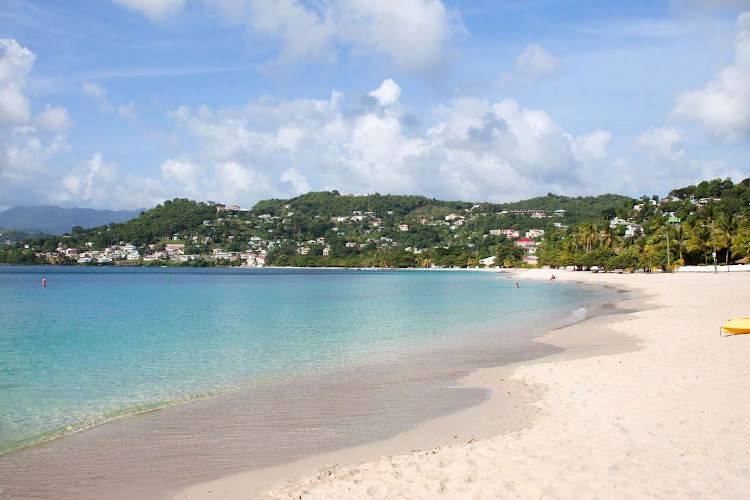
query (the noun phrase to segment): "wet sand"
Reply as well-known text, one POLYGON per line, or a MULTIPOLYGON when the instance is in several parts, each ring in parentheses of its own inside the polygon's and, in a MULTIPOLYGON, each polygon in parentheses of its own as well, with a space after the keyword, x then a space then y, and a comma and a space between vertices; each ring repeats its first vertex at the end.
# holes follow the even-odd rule
POLYGON ((386 455, 409 453, 465 443, 491 437, 501 433, 520 431, 533 425, 539 413, 533 404, 543 391, 537 387, 514 379, 513 372, 526 364, 568 360, 591 356, 628 352, 638 348, 638 344, 631 338, 607 328, 613 318, 626 317, 634 311, 649 308, 642 299, 623 292, 617 296, 620 300, 591 307, 584 321, 552 330, 534 339, 536 344, 547 351, 541 357, 525 361, 521 360, 506 365, 480 368, 464 377, 458 385, 466 390, 479 388, 490 391, 491 396, 482 404, 425 422, 391 438, 318 455, 285 465, 249 471, 197 485, 175 493, 174 499, 212 499, 216 498, 245 499, 266 498, 273 488, 279 491, 294 490, 293 485, 307 475, 313 474, 326 476, 345 464, 354 464, 386 455))
MULTIPOLYGON (((411 430, 417 423, 431 421, 425 425, 442 425, 437 416, 450 414, 485 402, 492 387, 470 382, 475 374, 460 386, 456 381, 478 368, 516 363, 559 352, 559 347, 530 341, 526 332, 514 334, 499 330, 496 335, 489 335, 487 345, 473 344, 465 347, 423 349, 418 357, 406 354, 392 358, 389 363, 373 363, 346 370, 251 388, 121 419, 69 436, 0 456, 0 498, 159 498, 185 487, 230 474, 316 459, 323 453, 356 449, 364 443, 382 443, 390 437, 411 430)), ((522 390, 501 399, 493 398, 491 405, 514 405, 522 390)), ((489 434, 492 428, 478 422, 471 432, 489 434)), ((521 426, 526 419, 518 419, 517 424, 521 426)))
MULTIPOLYGON (((338 498, 604 498, 744 498, 750 490, 750 391, 746 390, 750 374, 750 335, 720 338, 718 328, 729 317, 749 316, 750 273, 723 274, 623 275, 555 272, 559 279, 631 289, 632 297, 616 305, 634 312, 600 316, 550 333, 538 341, 566 349, 542 359, 510 366, 477 370, 462 382, 466 386, 491 388, 493 396, 483 405, 431 421, 391 439, 271 469, 226 477, 179 492, 174 498, 338 498)), ((518 280, 549 279, 550 271, 519 272, 518 280)))

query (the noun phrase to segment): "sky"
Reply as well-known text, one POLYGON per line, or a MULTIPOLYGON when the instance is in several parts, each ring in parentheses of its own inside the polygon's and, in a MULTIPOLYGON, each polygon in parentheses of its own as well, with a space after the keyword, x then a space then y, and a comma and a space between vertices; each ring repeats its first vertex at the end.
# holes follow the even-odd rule
POLYGON ((416 194, 447 200, 508 202, 551 193, 574 196, 614 193, 635 196, 665 195, 672 189, 719 177, 739 181, 750 176, 750 0, 579 1, 565 0, 141 0, 0 0, 0 208, 40 204, 116 209, 146 208, 176 197, 250 207, 260 199, 292 197, 316 189, 351 193, 416 194))

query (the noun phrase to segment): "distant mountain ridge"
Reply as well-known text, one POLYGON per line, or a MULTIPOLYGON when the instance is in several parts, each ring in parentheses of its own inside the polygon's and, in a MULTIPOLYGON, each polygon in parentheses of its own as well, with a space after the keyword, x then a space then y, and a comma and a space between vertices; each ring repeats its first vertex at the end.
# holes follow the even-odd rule
POLYGON ((139 216, 144 209, 115 211, 80 208, 72 208, 68 209, 54 206, 18 206, 0 212, 0 229, 12 229, 26 231, 41 232, 47 234, 59 235, 71 232, 73 227, 78 226, 85 228, 90 228, 107 224, 124 222, 139 216))

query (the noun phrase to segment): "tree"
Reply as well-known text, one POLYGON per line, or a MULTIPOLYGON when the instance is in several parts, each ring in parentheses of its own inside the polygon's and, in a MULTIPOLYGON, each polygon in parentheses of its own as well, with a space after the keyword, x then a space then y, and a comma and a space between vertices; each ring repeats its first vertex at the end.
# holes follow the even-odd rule
POLYGON ((713 249, 713 253, 714 267, 716 267, 716 250, 717 252, 715 233, 715 226, 718 213, 714 203, 709 203, 705 205, 701 211, 700 217, 705 223, 711 227, 711 236, 713 249))
POLYGON ((674 240, 673 238, 672 242, 674 250, 678 252, 679 256, 680 264, 684 265, 685 261, 684 257, 684 253, 690 245, 690 238, 691 234, 688 225, 681 225, 676 228, 674 240))
POLYGON ((718 217, 716 235, 720 248, 726 248, 726 264, 728 265, 730 261, 731 246, 735 244, 740 232, 740 222, 733 212, 727 212, 718 217))
POLYGON ((739 234, 731 248, 732 252, 732 257, 735 258, 750 257, 750 226, 745 225, 740 231, 739 234))
POLYGON ((601 233, 600 239, 601 245, 605 248, 611 248, 615 243, 615 237, 611 228, 608 225, 601 233))
POLYGON ((699 251, 703 253, 705 265, 708 265, 707 256, 708 252, 711 248, 712 244, 712 232, 710 227, 706 225, 699 225, 694 227, 691 234, 689 235, 687 249, 689 251, 699 251))
POLYGON ((586 253, 590 253, 597 239, 598 234, 596 226, 593 223, 589 222, 588 223, 584 223, 579 226, 579 237, 583 246, 584 246, 586 253))

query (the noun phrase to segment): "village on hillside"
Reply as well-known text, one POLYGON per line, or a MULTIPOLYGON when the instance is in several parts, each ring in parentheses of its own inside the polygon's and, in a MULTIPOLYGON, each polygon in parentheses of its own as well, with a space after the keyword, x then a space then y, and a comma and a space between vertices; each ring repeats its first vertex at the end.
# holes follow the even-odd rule
MULTIPOLYGON (((701 250, 707 265, 706 248, 691 247, 682 230, 683 218, 694 218, 706 209, 721 206, 721 197, 670 194, 660 199, 655 197, 638 200, 623 198, 598 214, 549 206, 555 202, 565 206, 569 199, 546 201, 536 208, 502 207, 497 205, 443 202, 414 197, 389 197, 386 203, 375 203, 370 195, 326 193, 311 193, 292 200, 268 200, 248 209, 209 202, 169 201, 131 221, 85 230, 77 228, 70 234, 24 242, 22 251, 33 252, 34 263, 71 265, 218 266, 264 267, 269 266, 340 267, 492 267, 593 265, 573 256, 584 254, 589 262, 601 250, 600 259, 622 256, 620 267, 680 265, 690 251, 701 250), (682 240, 666 251, 660 247, 673 237, 646 242, 648 234, 671 227, 682 240), (670 253, 645 263, 623 258, 634 247, 640 252, 670 253)), ((729 244, 725 261, 742 259, 747 255, 729 255, 734 248, 729 244)), ((737 231, 735 246, 742 249, 744 231, 737 231)))

